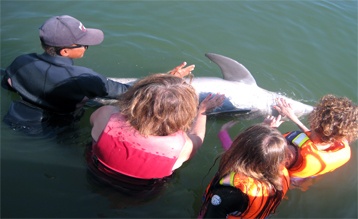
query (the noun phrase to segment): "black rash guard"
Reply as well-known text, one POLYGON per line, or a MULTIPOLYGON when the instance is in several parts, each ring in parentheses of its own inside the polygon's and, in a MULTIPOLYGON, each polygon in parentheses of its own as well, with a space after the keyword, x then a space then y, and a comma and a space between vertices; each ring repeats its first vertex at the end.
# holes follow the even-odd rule
POLYGON ((1 83, 4 88, 18 93, 22 100, 12 102, 7 113, 2 120, 14 130, 21 130, 29 134, 43 134, 48 132, 52 132, 52 128, 67 127, 77 121, 82 117, 84 111, 83 106, 87 100, 98 97, 107 98, 116 98, 127 90, 129 85, 123 84, 110 80, 88 68, 73 65, 73 60, 62 56, 51 56, 46 53, 40 55, 34 53, 18 56, 2 74, 2 79, 1 83), (12 87, 7 83, 10 77, 12 87))
POLYGON ((211 198, 207 204, 205 213, 203 218, 226 218, 228 214, 233 214, 238 215, 246 210, 248 206, 248 197, 240 190, 236 188, 229 186, 224 186, 220 185, 214 187, 211 191, 211 198))
POLYGON ((88 68, 73 65, 73 60, 62 56, 51 56, 46 53, 40 55, 34 53, 18 56, 6 70, 2 84, 6 84, 9 77, 12 83, 12 88, 19 93, 22 99, 36 106, 49 111, 59 113, 70 113, 76 110, 85 97, 89 99, 97 97, 102 97, 115 98, 128 89, 129 85, 123 84, 110 80, 88 68))

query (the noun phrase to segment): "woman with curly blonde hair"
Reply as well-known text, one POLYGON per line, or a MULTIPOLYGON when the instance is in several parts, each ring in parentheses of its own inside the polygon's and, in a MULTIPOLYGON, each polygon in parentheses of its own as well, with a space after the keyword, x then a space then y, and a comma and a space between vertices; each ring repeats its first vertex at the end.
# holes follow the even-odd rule
POLYGON ((148 185, 156 183, 156 179, 161 179, 169 176, 186 161, 190 159, 202 144, 205 136, 206 117, 205 112, 221 105, 224 99, 223 95, 210 95, 199 104, 198 97, 193 87, 183 79, 169 74, 155 74, 137 81, 127 92, 121 95, 117 106, 104 106, 95 111, 91 116, 90 120, 93 127, 91 132, 93 140, 91 155, 87 158, 91 170, 97 174, 105 175, 107 179, 110 178, 115 181, 124 181, 123 187, 128 187, 132 184, 148 185))
POLYGON ((309 116, 310 130, 297 118, 290 105, 285 100, 281 99, 275 107, 282 116, 285 116, 297 124, 302 131, 294 131, 285 134, 286 139, 289 141, 292 151, 296 156, 290 167, 288 167, 290 175, 293 177, 303 178, 320 175, 330 172, 343 165, 350 159, 351 153, 349 143, 356 141, 358 137, 358 107, 349 99, 345 97, 339 97, 330 94, 323 96, 309 116))

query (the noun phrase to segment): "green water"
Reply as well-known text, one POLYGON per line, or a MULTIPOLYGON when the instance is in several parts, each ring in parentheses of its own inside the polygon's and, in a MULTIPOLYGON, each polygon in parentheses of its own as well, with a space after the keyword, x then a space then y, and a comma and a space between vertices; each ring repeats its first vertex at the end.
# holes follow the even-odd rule
MULTIPOLYGON (((183 61, 196 64, 195 76, 221 76, 219 68, 203 55, 208 52, 218 53, 238 60, 250 70, 260 87, 272 91, 279 92, 304 103, 314 105, 321 96, 330 93, 351 98, 357 103, 357 38, 357 1, 73 1, 5 1, 1 0, 1 67, 6 68, 17 55, 33 52, 42 52, 38 37, 38 27, 48 18, 55 15, 68 14, 81 20, 87 28, 93 27, 102 29, 106 35, 102 45, 90 47, 83 59, 74 61, 79 65, 87 66, 109 77, 142 77, 150 73, 167 71, 183 61)), ((208 172, 218 154, 222 151, 216 135, 222 124, 231 118, 210 118, 207 125, 207 134, 205 142, 197 155, 182 167, 160 197, 144 202, 123 197, 112 190, 92 185, 87 179, 85 162, 83 156, 85 144, 91 140, 88 118, 94 109, 88 109, 76 132, 70 132, 54 138, 29 137, 13 131, 2 123, 1 130, 1 217, 44 218, 91 218, 95 217, 128 218, 196 218, 200 206, 202 193, 215 171, 208 172)), ((318 179, 308 191, 292 190, 287 193, 288 199, 284 200, 271 218, 357 218, 357 143, 352 145, 352 158, 346 165, 318 179)), ((1 118, 5 114, 11 101, 18 96, 1 89, 1 118)), ((232 136, 249 125, 262 121, 258 119, 249 121, 243 120, 231 130, 232 136)), ((285 122, 279 129, 286 131, 296 127, 285 122)))

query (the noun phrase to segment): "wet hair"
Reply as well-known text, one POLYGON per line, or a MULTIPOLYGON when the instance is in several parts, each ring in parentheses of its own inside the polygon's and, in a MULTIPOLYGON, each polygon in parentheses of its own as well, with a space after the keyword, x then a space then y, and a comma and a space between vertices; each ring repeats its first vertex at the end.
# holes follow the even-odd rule
POLYGON ((132 126, 145 136, 151 135, 160 136, 164 136, 172 134, 180 130, 185 131, 189 130, 197 114, 197 109, 199 102, 198 97, 194 89, 190 84, 186 83, 184 79, 167 74, 154 74, 138 81, 125 93, 119 97, 119 105, 121 112, 126 118, 132 126))
POLYGON ((60 52, 62 48, 63 47, 58 47, 47 45, 41 37, 40 36, 41 45, 45 52, 51 56, 55 56, 57 55, 61 56, 60 52))
POLYGON ((287 146, 286 140, 278 130, 263 124, 259 124, 249 127, 238 135, 233 142, 231 147, 226 152, 222 154, 219 169, 220 177, 223 177, 231 172, 241 173, 249 177, 265 182, 269 185, 273 185, 277 190, 282 190, 281 179, 282 164, 285 160, 285 153, 287 146))
POLYGON ((266 185, 274 191, 265 204, 265 206, 259 214, 260 217, 274 212, 284 196, 282 180, 283 169, 287 147, 287 143, 284 137, 279 131, 264 124, 258 124, 250 127, 245 130, 238 135, 233 142, 231 147, 226 152, 222 154, 217 175, 217 179, 221 179, 231 172, 241 173, 242 174, 255 179, 266 185))
POLYGON ((319 137, 322 142, 326 143, 330 143, 343 138, 350 142, 355 141, 358 137, 358 106, 349 99, 345 97, 337 97, 333 95, 330 94, 323 96, 313 111, 309 114, 310 129, 319 137))

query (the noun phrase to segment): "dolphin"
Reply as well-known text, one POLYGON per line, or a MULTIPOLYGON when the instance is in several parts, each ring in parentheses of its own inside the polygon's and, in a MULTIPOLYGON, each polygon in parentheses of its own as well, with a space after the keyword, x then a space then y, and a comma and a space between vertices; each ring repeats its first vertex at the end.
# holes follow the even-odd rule
MULTIPOLYGON (((190 82, 197 92, 200 101, 204 99, 208 94, 215 94, 219 93, 225 95, 225 99, 223 105, 215 109, 207 115, 221 115, 234 114, 241 115, 243 114, 250 115, 249 118, 255 118, 259 116, 277 115, 277 111, 272 108, 276 103, 277 98, 284 98, 287 102, 291 104, 295 114, 299 117, 307 115, 313 110, 312 106, 294 100, 275 92, 268 91, 259 87, 251 73, 242 64, 237 61, 225 56, 213 53, 207 53, 206 56, 220 67, 223 77, 194 77, 192 81, 190 82)), ((122 83, 130 84, 137 80, 136 78, 109 78, 122 83)), ((95 101, 104 104, 109 104, 108 100, 96 98, 95 101)))

